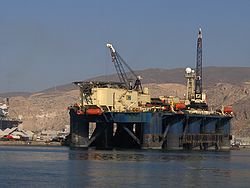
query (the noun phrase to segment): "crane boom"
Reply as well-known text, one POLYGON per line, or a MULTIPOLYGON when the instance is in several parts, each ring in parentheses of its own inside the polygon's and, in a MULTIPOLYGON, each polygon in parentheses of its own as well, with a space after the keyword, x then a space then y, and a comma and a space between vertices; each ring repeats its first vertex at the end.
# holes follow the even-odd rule
POLYGON ((196 71, 195 88, 195 99, 200 99, 201 101, 202 97, 202 34, 201 27, 199 30, 197 44, 197 54, 196 71))
POLYGON ((115 47, 111 46, 113 45, 108 43, 106 46, 110 49, 112 60, 112 61, 114 64, 118 77, 120 81, 121 82, 125 83, 126 86, 128 90, 134 89, 138 91, 139 91, 143 92, 141 84, 141 77, 136 75, 135 73, 129 66, 122 58, 119 54, 114 48, 115 47), (131 73, 134 78, 134 79, 129 78, 127 73, 125 70, 126 67, 130 73, 131 73), (134 84, 132 83, 133 79, 135 81, 134 84))
POLYGON ((128 77, 125 71, 122 63, 120 62, 124 61, 121 57, 116 51, 112 45, 113 44, 107 44, 107 46, 110 50, 112 59, 112 63, 113 62, 118 75, 119 80, 124 83, 127 84, 126 82, 128 79, 128 77))

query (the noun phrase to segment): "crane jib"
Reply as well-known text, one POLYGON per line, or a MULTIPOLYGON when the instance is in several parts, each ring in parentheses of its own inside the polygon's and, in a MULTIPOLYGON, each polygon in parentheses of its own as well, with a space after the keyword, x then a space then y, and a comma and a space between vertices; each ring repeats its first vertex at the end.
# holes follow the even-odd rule
POLYGON ((114 64, 119 80, 126 85, 127 89, 134 89, 142 92, 143 94, 143 90, 141 85, 140 76, 137 76, 133 70, 131 68, 122 58, 112 45, 113 44, 107 44, 107 46, 110 50, 112 59, 112 61, 114 64), (133 77, 129 77, 128 74, 132 76, 133 77), (127 72, 126 70, 127 68, 127 72))

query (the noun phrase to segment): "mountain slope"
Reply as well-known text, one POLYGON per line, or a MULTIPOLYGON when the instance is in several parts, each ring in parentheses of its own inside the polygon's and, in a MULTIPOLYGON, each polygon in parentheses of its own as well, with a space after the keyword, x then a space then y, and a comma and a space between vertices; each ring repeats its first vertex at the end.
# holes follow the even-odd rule
MULTIPOLYGON (((250 67, 204 67, 203 70, 203 84, 205 88, 211 86, 215 85, 217 83, 222 83, 237 84, 246 82, 250 80, 250 67)), ((185 84, 186 82, 184 75, 185 71, 185 68, 169 69, 162 69, 156 68, 158 69, 148 69, 136 71, 135 70, 136 74, 142 76, 143 80, 142 81, 143 84, 156 83, 158 84, 163 83, 172 83, 185 84)), ((62 91, 68 91, 78 88, 71 83, 47 89, 41 92, 54 92, 55 90, 62 91)), ((116 74, 111 74, 113 75, 100 76, 88 79, 94 81, 119 81, 119 80, 116 74)))

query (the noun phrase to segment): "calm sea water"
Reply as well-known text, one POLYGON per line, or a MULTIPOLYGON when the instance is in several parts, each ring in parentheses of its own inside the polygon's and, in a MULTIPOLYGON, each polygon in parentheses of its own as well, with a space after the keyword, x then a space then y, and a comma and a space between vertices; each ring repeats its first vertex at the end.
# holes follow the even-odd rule
POLYGON ((83 150, 71 150, 66 147, 10 147, 0 146, 0 187, 98 187, 169 187, 250 187, 250 151, 245 150, 241 150, 226 152, 194 152, 152 151, 135 150, 117 151, 83 150))

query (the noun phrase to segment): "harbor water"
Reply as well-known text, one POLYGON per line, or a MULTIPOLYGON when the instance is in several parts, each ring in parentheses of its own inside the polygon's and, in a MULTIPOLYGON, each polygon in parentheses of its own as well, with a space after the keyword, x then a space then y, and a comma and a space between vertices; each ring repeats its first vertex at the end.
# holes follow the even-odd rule
POLYGON ((249 187, 250 183, 250 150, 236 150, 224 152, 219 152, 209 151, 205 152, 195 151, 172 151, 126 150, 114 150, 110 151, 104 150, 71 150, 66 147, 56 147, 8 146, 0 146, 0 187, 96 187, 144 187, 228 187, 249 187))

